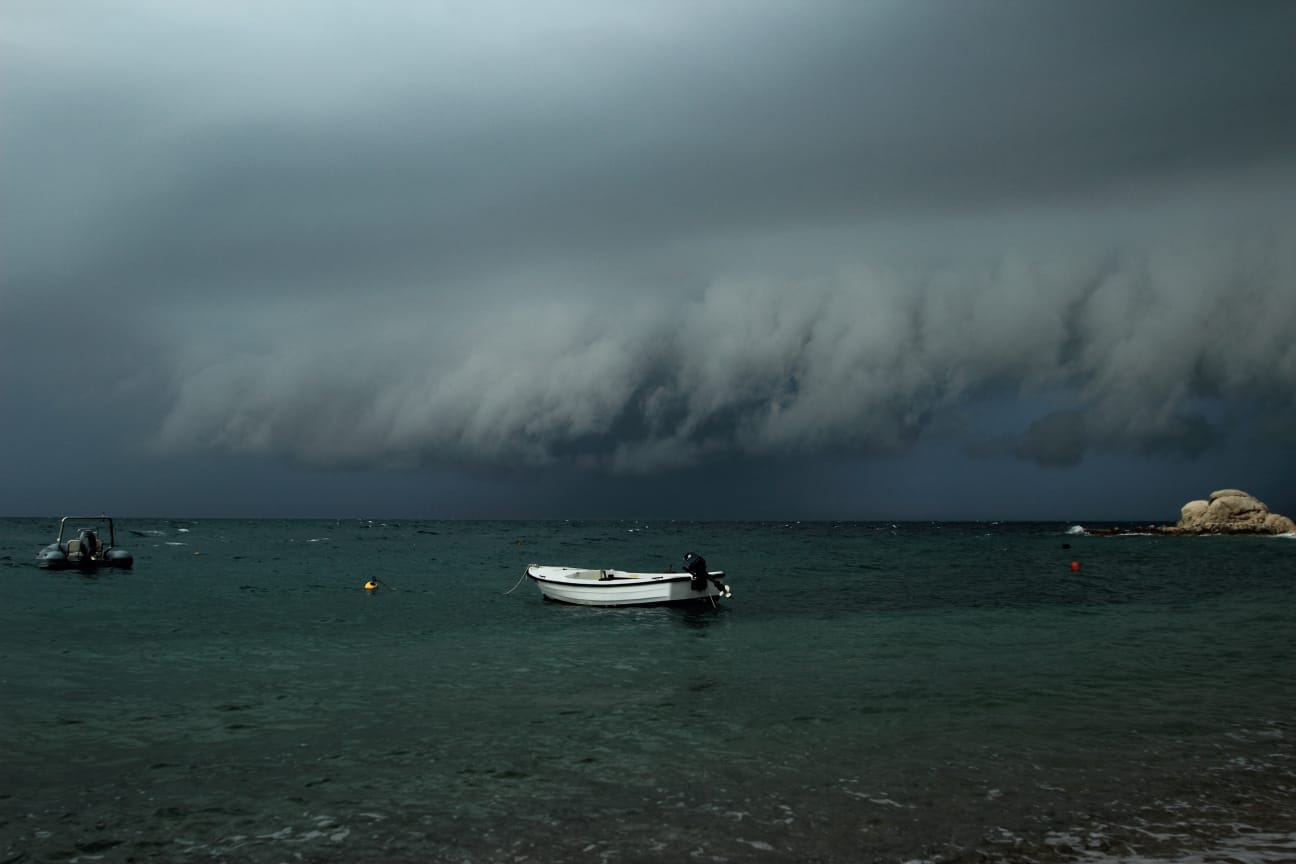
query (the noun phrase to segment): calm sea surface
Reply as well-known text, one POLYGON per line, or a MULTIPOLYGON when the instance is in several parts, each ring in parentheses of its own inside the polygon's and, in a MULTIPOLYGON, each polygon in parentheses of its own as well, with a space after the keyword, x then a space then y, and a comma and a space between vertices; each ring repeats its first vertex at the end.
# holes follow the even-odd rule
POLYGON ((1091 537, 1068 533, 1068 524, 215 521, 118 520, 118 540, 135 554, 136 569, 93 577, 37 570, 32 559, 57 531, 57 519, 0 519, 0 862, 443 862, 1296 861, 1296 540, 1286 538, 1091 537), (688 550, 727 572, 734 597, 718 608, 591 609, 548 603, 521 575, 527 563, 675 570, 688 550))

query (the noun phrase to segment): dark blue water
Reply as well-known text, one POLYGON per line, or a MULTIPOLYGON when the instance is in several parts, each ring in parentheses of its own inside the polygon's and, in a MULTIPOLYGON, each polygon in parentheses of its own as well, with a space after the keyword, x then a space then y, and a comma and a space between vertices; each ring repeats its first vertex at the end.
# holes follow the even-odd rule
POLYGON ((390 522, 118 520, 118 540, 136 555, 135 570, 94 576, 38 571, 30 562, 57 529, 57 519, 0 521, 0 720, 6 733, 0 779, 0 863, 61 861, 398 862, 1272 860, 1296 859, 1296 543, 1290 538, 1091 537, 1068 534, 1065 524, 913 524, 390 522), (718 608, 591 609, 547 603, 521 575, 528 562, 647 570, 677 567, 688 550, 727 572, 735 597, 718 608))

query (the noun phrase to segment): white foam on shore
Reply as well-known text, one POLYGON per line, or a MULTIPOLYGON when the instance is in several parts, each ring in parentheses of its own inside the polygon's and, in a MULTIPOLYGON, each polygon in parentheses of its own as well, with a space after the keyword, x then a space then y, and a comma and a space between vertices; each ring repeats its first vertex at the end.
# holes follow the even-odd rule
MULTIPOLYGON (((1076 835, 1054 834, 1044 841, 1051 846, 1065 845, 1071 847, 1080 860, 1097 864, 1222 864, 1277 864, 1296 860, 1296 832, 1282 833, 1247 831, 1246 826, 1237 826, 1239 833, 1233 837, 1219 840, 1213 848, 1190 852, 1186 851, 1169 857, 1147 856, 1135 853, 1122 855, 1085 847, 1091 845, 1076 835)), ((1177 835, 1150 835, 1157 839, 1188 839, 1177 835)), ((1099 835, 1091 835, 1090 842, 1099 835)))
POLYGON ((1087 534, 1087 530, 1081 525, 1073 525, 1067 529, 1065 533, 1069 535, 1083 535, 1087 534))

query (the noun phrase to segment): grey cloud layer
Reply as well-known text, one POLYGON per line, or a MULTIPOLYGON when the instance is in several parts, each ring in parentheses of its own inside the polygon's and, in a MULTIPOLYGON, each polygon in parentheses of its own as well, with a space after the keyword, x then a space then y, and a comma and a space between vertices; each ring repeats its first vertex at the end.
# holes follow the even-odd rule
POLYGON ((324 465, 575 462, 637 472, 731 453, 878 452, 941 434, 1049 464, 1074 464, 1090 447, 1202 449, 1228 430, 1234 399, 1282 421, 1295 375, 1292 278, 1296 65, 1289 57, 1296 10, 1291 4, 854 3, 398 4, 371 11, 344 4, 252 6, 131 2, 96 7, 8 4, 0 62, 0 207, 3 211, 0 329, 12 358, 50 304, 106 295, 128 310, 132 380, 166 378, 156 397, 127 393, 165 448, 267 453, 324 465), (997 446, 977 430, 976 405, 1006 395, 1038 402, 1033 422, 997 446))
MULTIPOLYGON (((1241 269, 1234 258, 1180 246, 1096 260, 1038 261, 1011 258, 941 270, 861 267, 786 284, 751 275, 717 280, 687 298, 675 292, 632 299, 605 292, 560 302, 523 296, 473 307, 453 321, 438 320, 434 304, 409 309, 418 326, 382 335, 323 326, 306 315, 279 346, 267 340, 258 352, 217 359, 176 381, 178 396, 162 430, 165 444, 291 455, 327 465, 434 459, 519 465, 569 460, 634 472, 687 464, 719 454, 866 453, 903 447, 925 434, 934 434, 981 401, 1010 395, 1064 406, 1030 426, 1015 452, 1045 464, 1073 464, 1090 447, 1155 448, 1191 454, 1211 443, 1210 405, 1225 400, 1284 406, 1296 377, 1292 291, 1296 263, 1289 246, 1255 240, 1241 269)), ((987 434, 965 418, 954 433, 971 448, 987 434)))
POLYGON ((276 6, 267 11, 125 3, 103 7, 100 20, 37 18, 49 4, 18 5, 5 60, 4 184, 24 209, 8 232, 18 276, 40 277, 59 256, 52 244, 75 245, 87 269, 139 285, 222 277, 237 284, 263 273, 289 287, 304 275, 410 273, 432 278, 449 266, 479 267, 483 257, 587 254, 707 230, 885 216, 900 210, 1098 193, 1113 184, 1287 157, 1296 147, 1296 118, 1281 108, 1296 84, 1285 35, 1296 31, 1296 10, 1282 4, 1250 4, 1227 11, 1211 4, 823 4, 804 11, 779 4, 653 4, 621 17, 599 4, 406 6, 366 16, 345 5, 276 6))

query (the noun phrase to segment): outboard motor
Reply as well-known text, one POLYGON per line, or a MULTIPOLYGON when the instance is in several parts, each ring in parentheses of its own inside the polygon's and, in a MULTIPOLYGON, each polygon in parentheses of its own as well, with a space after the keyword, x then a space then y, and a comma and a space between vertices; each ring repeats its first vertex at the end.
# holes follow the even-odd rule
POLYGON ((88 562, 98 554, 99 550, 99 544, 97 536, 93 530, 87 529, 83 529, 79 531, 78 539, 83 561, 88 562))
POLYGON ((705 559, 697 553, 689 552, 684 555, 684 569, 691 574, 691 589, 696 590, 706 590, 709 576, 705 559))

